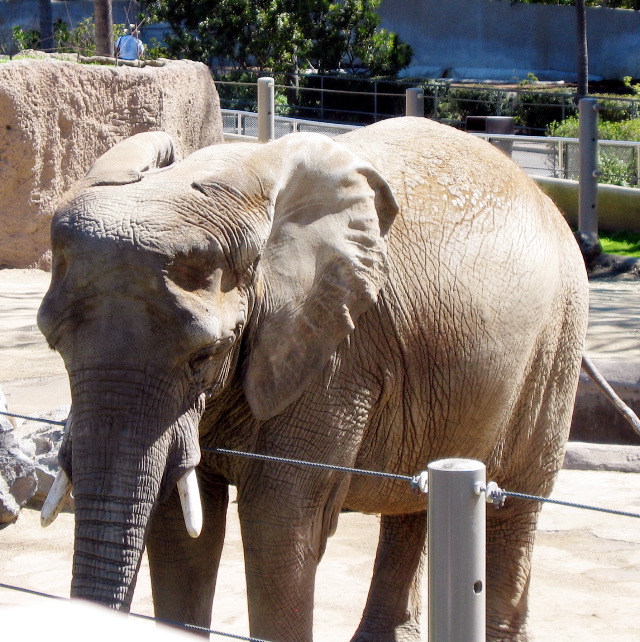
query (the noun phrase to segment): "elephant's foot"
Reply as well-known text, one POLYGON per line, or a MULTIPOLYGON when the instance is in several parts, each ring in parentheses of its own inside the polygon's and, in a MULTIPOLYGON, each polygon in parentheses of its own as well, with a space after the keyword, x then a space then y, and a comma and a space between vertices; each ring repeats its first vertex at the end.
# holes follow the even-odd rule
POLYGON ((509 627, 492 627, 490 623, 487 625, 486 642, 529 642, 530 638, 526 626, 521 627, 516 631, 509 627))
POLYGON ((419 624, 412 622, 396 627, 381 626, 378 628, 367 630, 367 624, 362 622, 357 632, 352 637, 351 642, 420 642, 421 638, 419 624))

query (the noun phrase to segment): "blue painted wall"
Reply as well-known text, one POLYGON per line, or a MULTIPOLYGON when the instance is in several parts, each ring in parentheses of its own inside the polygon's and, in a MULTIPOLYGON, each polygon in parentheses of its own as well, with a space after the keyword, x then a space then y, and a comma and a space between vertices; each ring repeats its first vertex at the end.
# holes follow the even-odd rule
MULTIPOLYGON (((533 73, 541 80, 575 80, 577 76, 576 27, 575 7, 537 4, 513 4, 508 0, 383 0, 379 12, 383 20, 382 26, 396 32, 414 47, 415 55, 412 65, 404 74, 414 76, 510 80, 526 78, 528 73, 533 73)), ((591 78, 620 79, 627 75, 640 79, 640 12, 597 7, 587 9, 589 69, 591 78)))

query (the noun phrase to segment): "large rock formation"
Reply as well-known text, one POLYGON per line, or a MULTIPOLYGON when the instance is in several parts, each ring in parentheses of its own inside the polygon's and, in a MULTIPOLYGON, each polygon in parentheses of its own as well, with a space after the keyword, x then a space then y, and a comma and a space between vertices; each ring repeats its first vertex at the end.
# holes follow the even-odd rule
MULTIPOLYGON (((15 422, 2 414, 0 414, 0 528, 15 521, 22 507, 34 495, 37 485, 37 479, 33 457, 33 452, 29 452, 15 435, 15 422)), ((7 411, 6 398, 0 388, 0 413, 7 411)))
POLYGON ((0 63, 0 204, 0 266, 18 267, 47 266, 50 220, 58 199, 67 188, 85 173, 99 155, 124 138, 146 130, 165 130, 175 138, 180 157, 202 147, 222 142, 222 125, 217 92, 208 69, 204 64, 187 61, 167 61, 160 67, 135 67, 80 64, 72 61, 47 58, 0 63))

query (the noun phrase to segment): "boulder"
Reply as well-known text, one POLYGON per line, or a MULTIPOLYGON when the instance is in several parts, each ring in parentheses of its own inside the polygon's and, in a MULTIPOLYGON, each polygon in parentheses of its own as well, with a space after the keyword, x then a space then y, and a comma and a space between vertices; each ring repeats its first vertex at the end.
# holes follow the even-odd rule
MULTIPOLYGON (((628 422, 585 372, 581 372, 572 420, 570 440, 580 442, 636 446, 640 445, 640 437, 628 422)), ((640 365, 634 361, 599 360, 594 360, 598 369, 619 396, 636 414, 640 415, 640 365)))
POLYGON ((579 442, 571 442, 567 444, 563 468, 577 470, 610 471, 636 473, 640 472, 640 446, 628 445, 600 444, 579 442))
POLYGON ((46 58, 14 60, 0 65, 0 166, 3 179, 0 183, 0 267, 48 267, 50 221, 59 198, 74 182, 85 174, 97 157, 119 141, 142 131, 163 130, 172 135, 176 143, 178 155, 182 157, 202 147, 223 142, 222 123, 217 92, 209 70, 204 64, 190 61, 163 61, 162 66, 141 67, 81 64, 75 61, 46 58))
POLYGON ((30 453, 25 451, 21 442, 16 436, 13 425, 4 417, 0 416, 0 528, 15 521, 21 509, 33 495, 36 489, 37 481, 34 462, 30 453))
MULTIPOLYGON (((29 499, 27 505, 32 508, 41 508, 43 503, 47 496, 59 469, 58 456, 64 433, 64 427, 58 423, 65 421, 70 411, 70 406, 64 406, 43 414, 38 417, 43 420, 49 420, 57 423, 35 422, 27 419, 20 429, 25 445, 25 450, 32 451, 37 483, 35 491, 29 499)), ((74 508, 72 496, 63 509, 72 512, 74 508)))

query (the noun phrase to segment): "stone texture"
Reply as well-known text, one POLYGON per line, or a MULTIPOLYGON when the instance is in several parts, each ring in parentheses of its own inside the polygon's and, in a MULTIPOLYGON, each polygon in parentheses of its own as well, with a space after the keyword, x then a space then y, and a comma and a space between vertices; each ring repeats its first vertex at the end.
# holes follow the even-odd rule
MULTIPOLYGON (((27 421, 20 427, 20 433, 24 436, 25 448, 32 450, 37 482, 37 488, 28 501, 28 506, 32 508, 41 508, 59 469, 58 460, 58 454, 64 434, 64 427, 54 423, 49 423, 27 421)), ((58 422, 66 420, 70 410, 70 406, 64 406, 42 414, 39 418, 58 422)), ((73 498, 70 497, 64 510, 73 511, 73 498)))
MULTIPOLYGON (((570 440, 582 442, 627 445, 640 445, 640 437, 626 420, 590 378, 583 371, 580 376, 570 434, 570 440)), ((640 364, 634 361, 611 361, 594 359, 594 363, 621 399, 633 409, 636 414, 640 414, 640 364)), ((633 325, 636 320, 630 320, 633 325)))
POLYGON ((34 463, 29 453, 24 450, 20 440, 16 437, 14 428, 4 417, 0 417, 0 527, 16 520, 21 509, 35 492, 37 481, 34 463))
POLYGON ((577 442, 568 442, 563 467, 567 469, 577 470, 608 471, 636 473, 640 472, 640 446, 600 444, 577 442))
POLYGON ((166 61, 163 66, 138 68, 126 66, 87 65, 65 60, 47 59, 15 60, 0 65, 0 169, 3 179, 0 183, 0 266, 16 267, 47 266, 50 222, 57 200, 93 163, 95 159, 120 140, 142 131, 164 130, 174 137, 180 158, 204 146, 223 142, 222 124, 217 91, 206 65, 189 61, 166 61))

